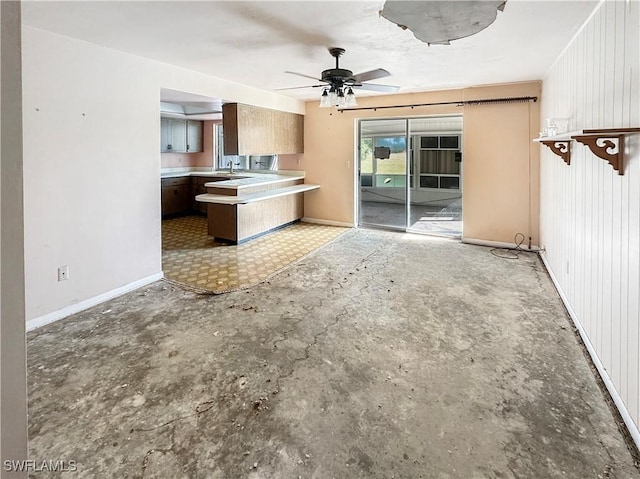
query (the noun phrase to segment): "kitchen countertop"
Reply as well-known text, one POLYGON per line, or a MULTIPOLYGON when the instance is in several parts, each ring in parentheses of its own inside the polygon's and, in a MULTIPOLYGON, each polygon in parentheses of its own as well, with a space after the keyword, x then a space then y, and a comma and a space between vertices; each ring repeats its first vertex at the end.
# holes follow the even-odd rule
POLYGON ((294 179, 303 179, 305 176, 304 171, 286 170, 280 171, 273 173, 264 173, 241 171, 235 172, 231 175, 226 171, 170 171, 161 173, 161 179, 170 178, 191 177, 189 176, 219 178, 229 178, 226 180, 214 183, 217 186, 228 181, 237 181, 240 179, 249 179, 254 180, 250 183, 253 185, 260 183, 264 180, 267 184, 279 179, 283 181, 294 179))
MULTIPOLYGON (((299 184, 270 190, 246 194, 240 194, 231 196, 229 195, 203 194, 196 196, 196 201, 200 202, 233 205, 251 203, 268 199, 311 191, 320 188, 320 185, 310 184, 299 184)), ((221 182, 217 182, 212 185, 219 186, 221 182)), ((243 180, 234 180, 238 182, 243 180)), ((228 186, 232 188, 235 186, 228 186)))
POLYGON ((237 178, 220 181, 205 183, 204 187, 211 187, 227 189, 240 190, 258 185, 270 185, 287 182, 291 181, 291 180, 304 179, 304 175, 299 176, 276 174, 258 174, 248 175, 238 174, 237 178))

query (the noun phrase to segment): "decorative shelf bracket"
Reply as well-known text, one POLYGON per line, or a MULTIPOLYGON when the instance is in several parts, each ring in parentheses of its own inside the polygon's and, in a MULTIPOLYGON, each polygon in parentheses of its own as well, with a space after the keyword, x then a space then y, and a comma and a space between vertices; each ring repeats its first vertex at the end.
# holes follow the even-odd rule
POLYGON ((571 141, 575 140, 587 146, 594 155, 608 162, 619 175, 623 175, 624 145, 624 136, 640 133, 640 128, 636 127, 631 128, 593 129, 587 129, 556 135, 552 137, 543 137, 534 139, 534 141, 541 143, 550 148, 555 154, 563 159, 568 166, 570 164, 571 148, 571 141))
POLYGON ((617 171, 619 175, 623 175, 624 138, 624 134, 591 134, 587 135, 580 135, 572 136, 572 138, 588 147, 593 154, 606 161, 617 171))
POLYGON ((539 141, 543 144, 551 149, 553 153, 562 158, 567 165, 570 165, 571 155, 571 140, 552 140, 550 141, 539 141))

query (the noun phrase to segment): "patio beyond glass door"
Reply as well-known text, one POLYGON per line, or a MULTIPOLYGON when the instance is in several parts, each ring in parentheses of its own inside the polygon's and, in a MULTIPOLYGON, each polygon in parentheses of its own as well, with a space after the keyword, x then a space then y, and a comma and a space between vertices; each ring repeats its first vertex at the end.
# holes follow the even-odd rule
POLYGON ((359 180, 360 184, 359 205, 359 225, 373 226, 391 229, 406 230, 408 214, 407 136, 407 119, 386 119, 384 120, 364 120, 360 122, 359 135, 359 180))

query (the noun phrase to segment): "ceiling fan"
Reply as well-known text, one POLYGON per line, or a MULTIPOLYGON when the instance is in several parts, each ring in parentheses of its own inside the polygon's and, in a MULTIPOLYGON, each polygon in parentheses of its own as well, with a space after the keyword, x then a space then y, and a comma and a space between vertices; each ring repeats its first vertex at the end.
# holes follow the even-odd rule
POLYGON ((353 88, 374 91, 391 93, 396 91, 400 88, 397 86, 374 84, 364 82, 390 76, 389 72, 381 68, 359 73, 354 75, 351 70, 340 68, 339 63, 339 57, 345 53, 344 48, 330 48, 329 52, 335 59, 335 68, 328 69, 323 71, 320 78, 295 72, 287 71, 288 73, 323 82, 322 84, 310 85, 305 86, 279 89, 277 90, 285 90, 305 88, 313 88, 324 87, 321 97, 320 107, 329 107, 333 106, 344 107, 349 107, 357 105, 353 88))

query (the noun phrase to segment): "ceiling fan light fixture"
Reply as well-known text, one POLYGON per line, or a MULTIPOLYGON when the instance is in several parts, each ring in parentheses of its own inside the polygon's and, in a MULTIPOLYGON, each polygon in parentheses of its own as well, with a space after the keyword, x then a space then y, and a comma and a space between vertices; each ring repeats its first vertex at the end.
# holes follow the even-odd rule
POLYGON ((335 104, 337 108, 344 108, 346 105, 346 100, 344 90, 340 87, 337 92, 337 100, 335 104))
POLYGON ((321 96, 320 103, 320 108, 327 108, 331 107, 331 102, 328 91, 327 89, 323 89, 323 92, 321 96))
POLYGON ((349 87, 346 94, 345 101, 345 106, 348 107, 353 107, 357 106, 357 103, 355 95, 351 87, 349 87))
POLYGON ((332 85, 330 89, 328 94, 329 96, 329 100, 332 105, 335 105, 338 99, 338 97, 336 89, 334 85, 332 85))
MULTIPOLYGON (((319 108, 328 108, 333 107, 342 108, 357 107, 357 103, 353 89, 354 86, 359 88, 386 93, 391 93, 395 92, 400 88, 395 86, 366 83, 367 81, 390 76, 389 72, 381 68, 363 72, 354 75, 351 70, 340 68, 339 63, 339 57, 344 53, 344 49, 340 48, 330 48, 329 52, 335 59, 335 68, 326 69, 322 72, 318 81, 322 82, 326 85, 314 85, 299 87, 285 88, 280 90, 316 87, 323 87, 319 103, 319 108)), ((292 72, 285 72, 308 78, 315 79, 318 77, 292 72)))

